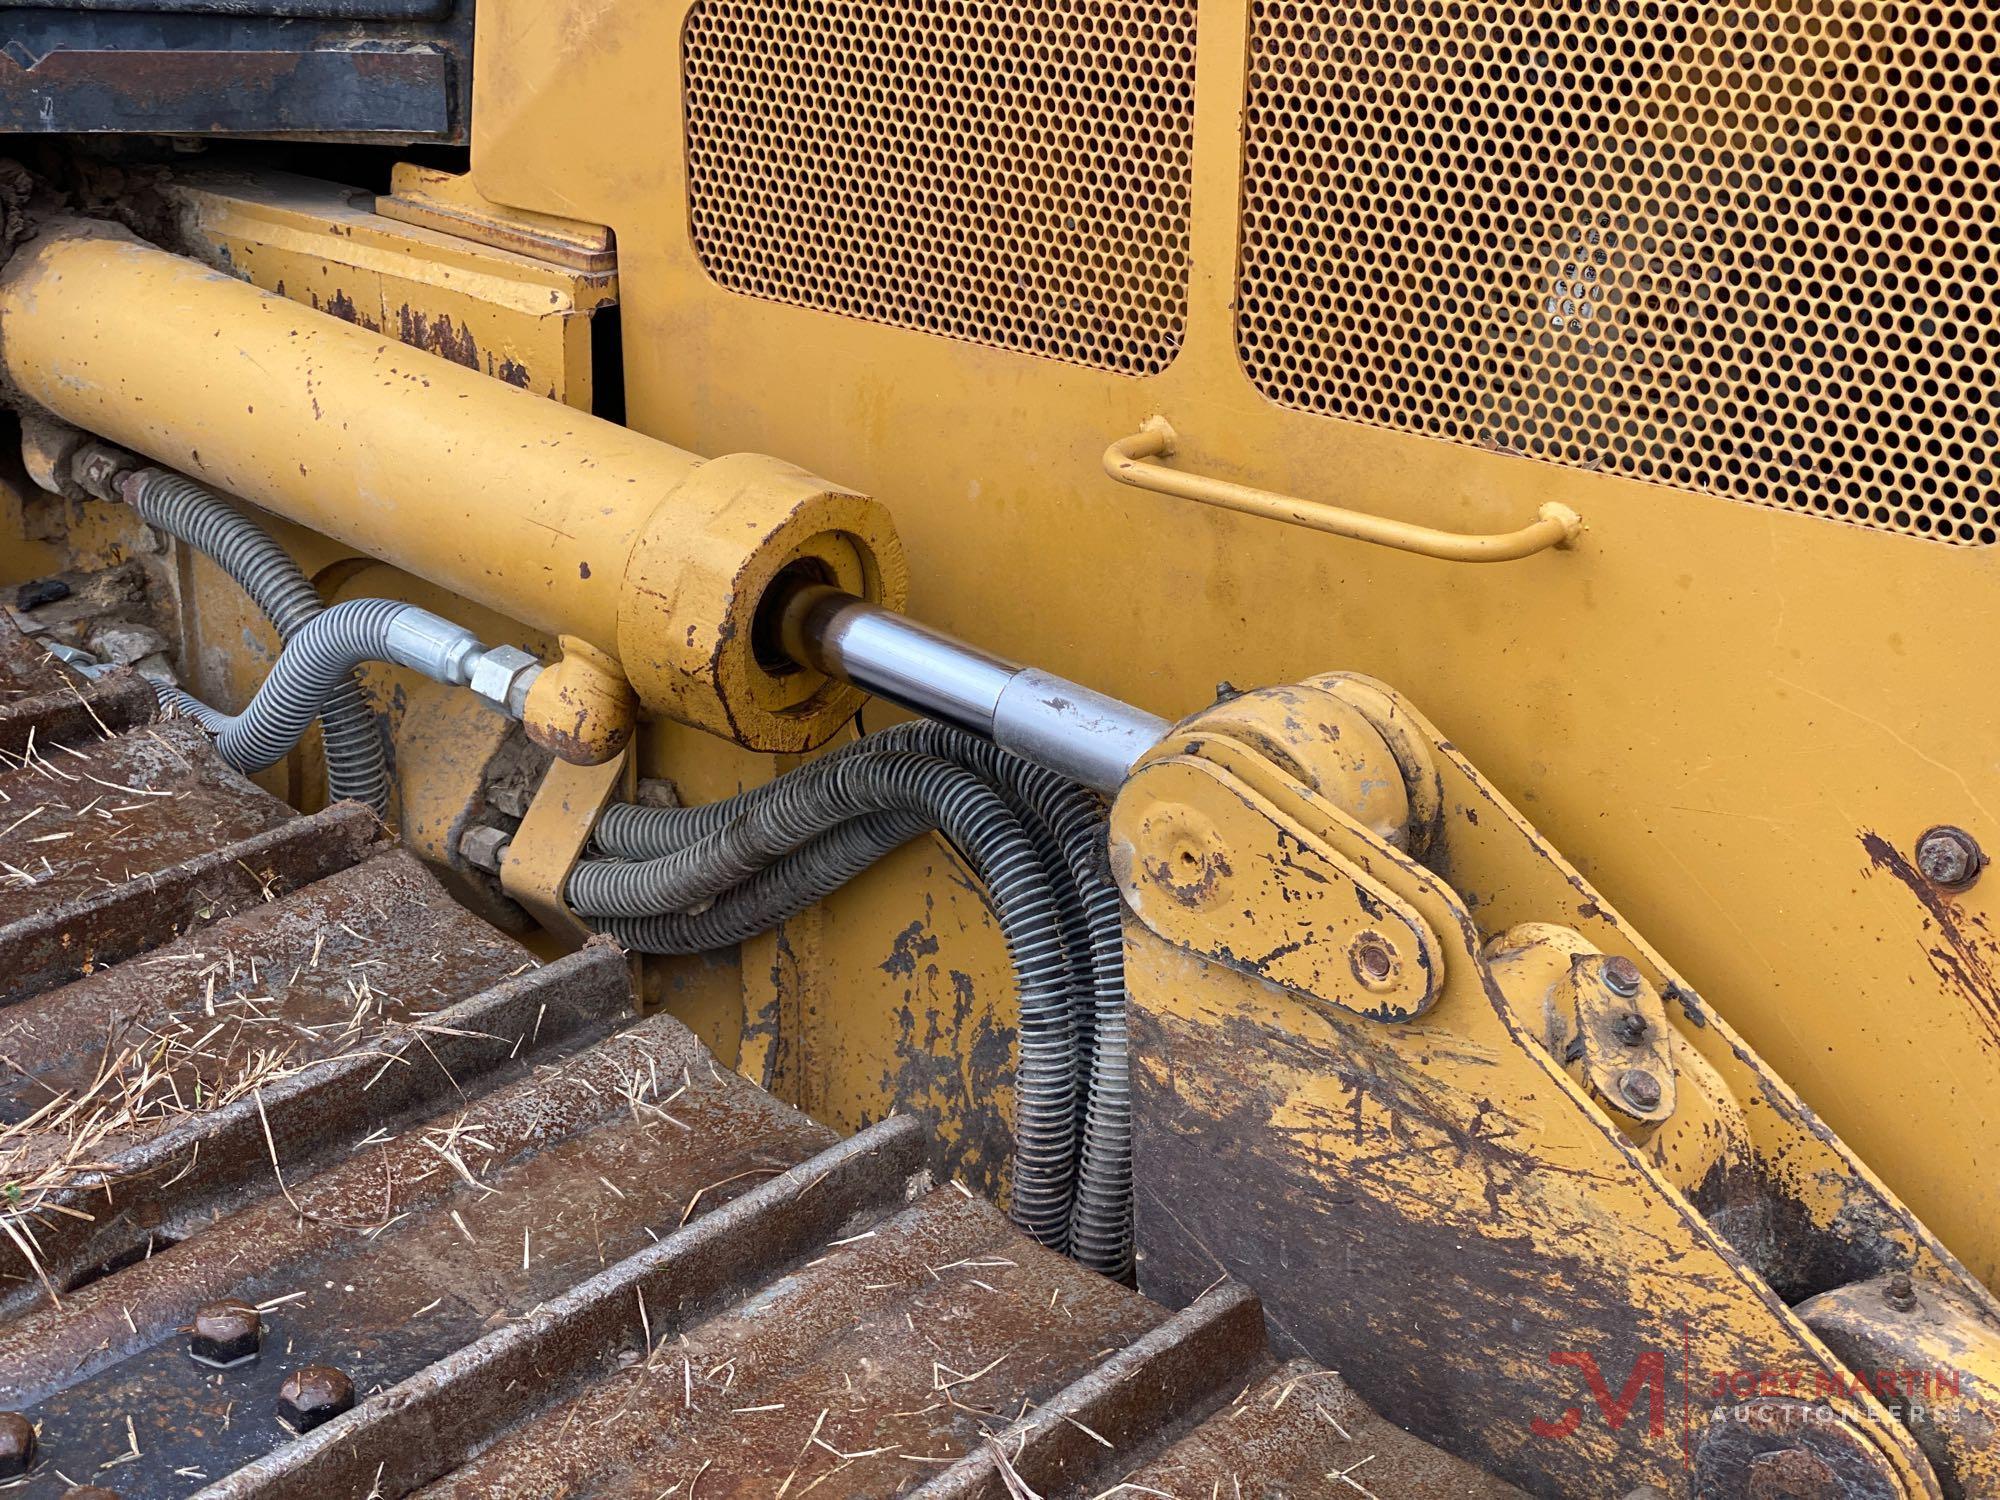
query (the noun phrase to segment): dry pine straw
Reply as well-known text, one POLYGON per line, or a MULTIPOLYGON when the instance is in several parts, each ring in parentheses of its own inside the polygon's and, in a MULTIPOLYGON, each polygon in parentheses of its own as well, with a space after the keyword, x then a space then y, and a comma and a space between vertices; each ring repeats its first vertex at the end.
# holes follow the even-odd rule
MULTIPOLYGON (((285 1079, 355 1056, 381 1056, 385 1068, 399 1061, 411 1035, 449 1031, 418 1018, 390 1020, 386 1000, 371 987, 366 958, 350 963, 342 976, 353 1002, 345 1017, 315 1028, 283 1016, 283 993, 304 969, 320 967, 323 933, 306 963, 280 984, 258 958, 190 953, 136 961, 143 966, 196 965, 190 970, 161 974, 162 986, 182 988, 185 1001, 160 1017, 116 1019, 108 1026, 94 1079, 82 1088, 58 1091, 23 1119, 0 1126, 0 1231, 54 1299, 34 1229, 54 1213, 91 1222, 86 1204, 99 1189, 109 1203, 115 1183, 117 1146, 188 1116, 219 1111, 253 1095, 285 1079)), ((38 750, 31 739, 22 757, 0 755, 0 769, 26 770, 76 788, 76 804, 40 802, 36 813, 52 808, 86 830, 92 844, 118 838, 117 815, 141 805, 115 799, 182 795, 114 785, 73 764, 91 757, 64 745, 62 764, 38 750)), ((0 882, 39 884, 34 868, 0 858, 0 882)), ((33 814, 8 822, 0 805, 0 838, 18 844, 28 837, 33 814)), ((265 901, 277 897, 271 874, 260 876, 265 901)), ((0 1053, 0 1064, 27 1073, 0 1053)))

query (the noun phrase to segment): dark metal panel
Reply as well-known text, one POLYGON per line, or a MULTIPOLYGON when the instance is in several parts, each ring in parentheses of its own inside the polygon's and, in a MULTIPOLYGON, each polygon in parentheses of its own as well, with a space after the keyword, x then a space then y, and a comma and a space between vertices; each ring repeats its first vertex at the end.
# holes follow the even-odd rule
POLYGON ((1038 1402, 992 1444, 979 1448, 918 1491, 914 1500, 1015 1500, 1023 1486, 1043 1494, 1097 1494, 1126 1466, 1116 1456, 1145 1443, 1185 1413, 1206 1411, 1224 1402, 1270 1362, 1262 1309, 1256 1295, 1238 1283, 1224 1282, 1090 1370, 1048 1401, 1038 1402))
POLYGON ((1521 1492, 1422 1442, 1384 1420, 1355 1397, 1339 1374, 1299 1360, 1272 1373, 1145 1466, 1123 1476, 1130 1495, 1226 1496, 1233 1500, 1291 1500, 1319 1494, 1390 1497, 1451 1497, 1455 1500, 1504 1500, 1521 1492))
POLYGON ((472 5, 444 0, 297 0, 275 5, 170 0, 79 8, 9 7, 0 0, 0 132, 123 133, 312 137, 349 140, 462 141, 467 135, 472 39, 472 5))
MULTIPOLYGON (((241 17, 307 18, 361 20, 418 19, 440 19, 450 15, 454 0, 69 0, 64 8, 70 11, 241 17)), ((44 0, 0 0, 0 11, 49 10, 44 0)))
MULTIPOLYGON (((922 1131, 905 1117, 889 1121, 821 1152, 781 1175, 738 1179, 689 1201, 683 1215, 705 1215, 511 1322, 302 1440, 202 1492, 204 1500, 298 1495, 363 1497, 378 1484, 384 1494, 401 1494, 484 1451, 497 1431, 510 1426, 539 1444, 552 1439, 543 1409, 552 1396, 590 1376, 604 1376, 645 1361, 678 1331, 723 1306, 758 1295, 759 1287, 855 1224, 878 1217, 903 1199, 923 1156, 922 1131)), ((550 1493, 530 1483, 510 1493, 550 1493)))
MULTIPOLYGON (((290 1372, 315 1363, 341 1369, 365 1400, 332 1443, 336 1468, 374 1469, 405 1442, 375 1423, 409 1409, 405 1382, 504 1333, 533 1344, 534 1381, 519 1382, 519 1369, 473 1397, 478 1380, 456 1382, 452 1399, 489 1424, 538 1399, 563 1358, 595 1365, 616 1342, 567 1327, 558 1310, 574 1306, 585 1323, 609 1305, 612 1328, 639 1321, 633 1286, 612 1284, 630 1259, 669 1244, 679 1223, 721 1208, 829 1144, 830 1134, 713 1064, 684 1027, 661 1017, 390 1138, 349 1144, 347 1160, 19 1322, 0 1337, 0 1405, 16 1405, 40 1425, 51 1469, 26 1487, 22 1500, 61 1493, 54 1466, 73 1476, 115 1461, 118 1487, 132 1494, 181 1493, 250 1465, 293 1439, 275 1415, 279 1388, 290 1372), (268 1307, 264 1355, 252 1366, 216 1373, 190 1360, 185 1331, 198 1307, 226 1296, 268 1307), (128 1417, 136 1422, 139 1457, 117 1463, 132 1448, 128 1417)), ((777 1227, 740 1226, 725 1256, 730 1286, 786 1243, 777 1227)), ((649 1287, 651 1307, 664 1320, 674 1316, 678 1289, 670 1281, 649 1287)), ((269 1477, 236 1485, 239 1493, 272 1493, 269 1477)), ((289 1493, 344 1493, 291 1479, 289 1493)), ((837 1186, 826 1194, 839 1224, 847 1215, 837 1186)), ((442 1456, 426 1442, 408 1456, 437 1463, 442 1456)), ((809 1202, 799 1222, 818 1224, 809 1202)))
POLYGON ((131 956, 203 923, 352 865, 381 830, 378 820, 365 808, 346 803, 302 819, 222 764, 204 733, 187 722, 164 722, 88 748, 50 746, 0 779, 7 820, 0 834, 0 1005, 131 956))

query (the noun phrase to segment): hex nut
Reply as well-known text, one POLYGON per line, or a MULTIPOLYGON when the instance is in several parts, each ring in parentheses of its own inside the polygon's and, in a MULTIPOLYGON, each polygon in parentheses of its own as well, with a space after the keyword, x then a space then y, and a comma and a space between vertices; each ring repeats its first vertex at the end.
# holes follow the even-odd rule
POLYGON ((1653 1074, 1642 1069, 1631 1069, 1621 1075, 1618 1081, 1619 1092, 1627 1104, 1643 1113, 1657 1109, 1662 1102, 1663 1092, 1660 1082, 1653 1074))
POLYGON ((254 1362, 260 1354, 262 1332, 260 1315, 255 1307, 241 1300, 229 1299, 204 1305, 196 1313, 190 1337, 189 1354, 199 1363, 218 1369, 230 1369, 254 1362))
POLYGON ((1651 1033, 1651 1026, 1647 1017, 1636 1011, 1622 1013, 1613 1019, 1611 1029, 1616 1039, 1625 1046, 1639 1046, 1647 1040, 1651 1033))
POLYGON ((1913 1311, 1919 1305, 1912 1279, 1907 1272, 1896 1272, 1890 1276, 1883 1293, 1885 1302, 1893 1309, 1903 1312, 1913 1311))
POLYGON ((77 485, 88 494, 102 501, 117 502, 122 498, 115 487, 120 477, 137 466, 138 461, 133 455, 106 444, 90 441, 77 450, 71 459, 70 472, 77 485))
POLYGON ((510 717, 519 718, 524 708, 528 689, 543 664, 531 654, 512 646, 499 646, 486 651, 474 661, 468 685, 475 696, 495 710, 510 717))
POLYGON ((1611 956, 1606 959, 1602 972, 1604 983, 1613 993, 1623 998, 1636 998, 1641 992, 1643 980, 1640 970, 1630 959, 1619 956, 1611 956))
POLYGON ((499 874, 506 850, 511 843, 513 835, 506 829, 489 825, 476 825, 465 830, 459 838, 457 847, 460 858, 471 867, 493 874, 499 874))
POLYGON ((1949 825, 1941 825, 1927 830, 1918 840, 1915 849, 1915 861, 1918 871, 1931 883, 1946 890, 1963 890, 1978 881, 1986 860, 1978 842, 1965 830, 1949 825))
POLYGON ((27 1472, 33 1464, 37 1447, 37 1434, 33 1423, 18 1412, 0 1412, 0 1478, 10 1478, 27 1472))
POLYGON ((351 1380, 342 1372, 330 1366, 310 1365, 293 1372, 281 1386, 276 1413, 294 1432, 301 1434, 309 1432, 352 1409, 355 1403, 355 1393, 351 1380))

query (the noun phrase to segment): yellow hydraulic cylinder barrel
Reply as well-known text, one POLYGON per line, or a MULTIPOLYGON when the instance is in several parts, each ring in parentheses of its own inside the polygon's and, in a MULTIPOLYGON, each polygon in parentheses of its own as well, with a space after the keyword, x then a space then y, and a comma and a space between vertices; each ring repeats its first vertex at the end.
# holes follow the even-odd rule
POLYGON ((781 674, 756 658, 753 624, 766 590, 781 573, 828 582, 894 608, 903 602, 905 572, 892 524, 881 505, 760 454, 705 459, 398 343, 92 221, 58 220, 18 249, 0 277, 0 364, 12 393, 75 425, 543 630, 587 641, 618 658, 644 707, 771 752, 809 749, 851 715, 859 693, 814 673, 781 674))

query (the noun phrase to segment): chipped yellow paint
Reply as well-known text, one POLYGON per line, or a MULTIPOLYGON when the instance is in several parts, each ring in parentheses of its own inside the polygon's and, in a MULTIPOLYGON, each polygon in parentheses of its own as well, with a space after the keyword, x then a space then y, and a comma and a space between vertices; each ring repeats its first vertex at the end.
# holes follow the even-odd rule
MULTIPOLYGON (((1481 952, 1486 937, 1456 890, 1298 782, 1285 806, 1291 837, 1318 840, 1412 908, 1448 949, 1436 1006, 1412 1022, 1367 1019, 1309 1001, 1159 936, 1143 918, 1145 873, 1129 862, 1116 865, 1128 902, 1128 976, 1135 1022, 1142 1202, 1167 1194, 1141 1243, 1174 1293, 1191 1277, 1228 1269, 1259 1284, 1275 1324, 1338 1365, 1365 1397, 1404 1410, 1460 1412, 1456 1427, 1419 1430, 1516 1481, 1535 1479, 1567 1495, 1613 1473, 1621 1485, 1677 1483, 1688 1452, 1676 1434, 1635 1435, 1586 1424, 1567 1446, 1536 1448, 1513 1415, 1523 1400, 1559 1411, 1570 1390, 1555 1349, 1674 1349, 1687 1370, 1796 1370, 1839 1387, 1842 1367, 1735 1250, 1550 1052, 1542 1007, 1510 1003, 1481 952)), ((1507 864, 1558 919, 1590 908, 1605 951, 1627 954, 1662 992, 1682 996, 1681 981, 1627 933, 1606 904, 1431 732, 1444 795, 1439 866, 1507 864)), ((1760 1150, 1783 1139, 1790 1152, 1820 1151, 1819 1189, 1844 1197, 1842 1233, 1894 1245, 1974 1296, 1983 1296, 1892 1197, 1822 1131, 1713 1013, 1675 1006, 1674 1036, 1732 1056, 1738 1085, 1765 1106, 1760 1150)), ((1838 1389, 1823 1402, 1902 1495, 1936 1495, 1936 1484, 1909 1434, 1867 1393, 1838 1389)), ((1143 771, 1128 782, 1114 811, 1114 835, 1157 814, 1156 796, 1179 796, 1208 813, 1213 783, 1162 780, 1143 771)), ((1273 946, 1296 933, 1283 902, 1213 913, 1216 932, 1248 926, 1273 946)), ((1230 742, 1204 739, 1199 716, 1176 734, 1193 758, 1230 742)), ((1289 761, 1311 773, 1314 746, 1302 736, 1289 761)), ((1268 787, 1288 774, 1266 761, 1259 784, 1268 787)), ((1782 1181, 1787 1162, 1759 1158, 1782 1181)), ((1405 722, 1430 728, 1404 701, 1405 722)))
POLYGON ((1403 1019, 1420 1015, 1436 1001, 1445 963, 1438 938, 1406 904, 1369 875, 1351 866, 1223 768, 1193 756, 1155 754, 1135 773, 1118 802, 1111 829, 1110 859, 1133 915, 1159 937, 1256 978, 1284 987, 1309 1004, 1332 1003, 1356 1014, 1403 1019))
MULTIPOLYGON (((1999 877, 1932 909, 1863 844, 1870 833, 1903 855, 1926 826, 1957 822, 2000 852, 2000 703, 1968 666, 1975 644, 2000 634, 2000 556, 1326 418, 1273 404, 1245 379, 1234 340, 1248 6, 1201 5, 1195 78, 1191 308, 1180 353, 1162 373, 1137 378, 731 292, 706 273, 689 236, 680 45, 690 0, 482 0, 473 177, 491 200, 612 226, 620 249, 631 422, 699 450, 777 452, 889 503, 914 562, 913 611, 925 621, 1173 717, 1200 707, 1223 677, 1248 687, 1351 667, 1411 693, 1643 930, 1985 1278, 2000 1270, 2000 957, 1991 934, 1999 877), (1155 412, 1172 413, 1189 470, 1441 529, 1502 532, 1556 501, 1588 519, 1572 547, 1490 568, 1438 563, 1120 487, 1101 472, 1104 448, 1155 412)), ((830 904, 840 923, 881 902, 907 914, 921 895, 885 876, 865 880, 830 904)), ((700 782, 713 752, 690 746, 652 765, 700 782)), ((853 971, 839 968, 823 981, 837 995, 853 971)))
POLYGON ((372 196, 329 183, 282 173, 197 173, 170 186, 169 195, 183 210, 183 231, 203 258, 255 284, 507 382, 586 411, 593 409, 591 314, 618 300, 616 273, 578 271, 431 227, 402 223, 376 212, 372 196))

